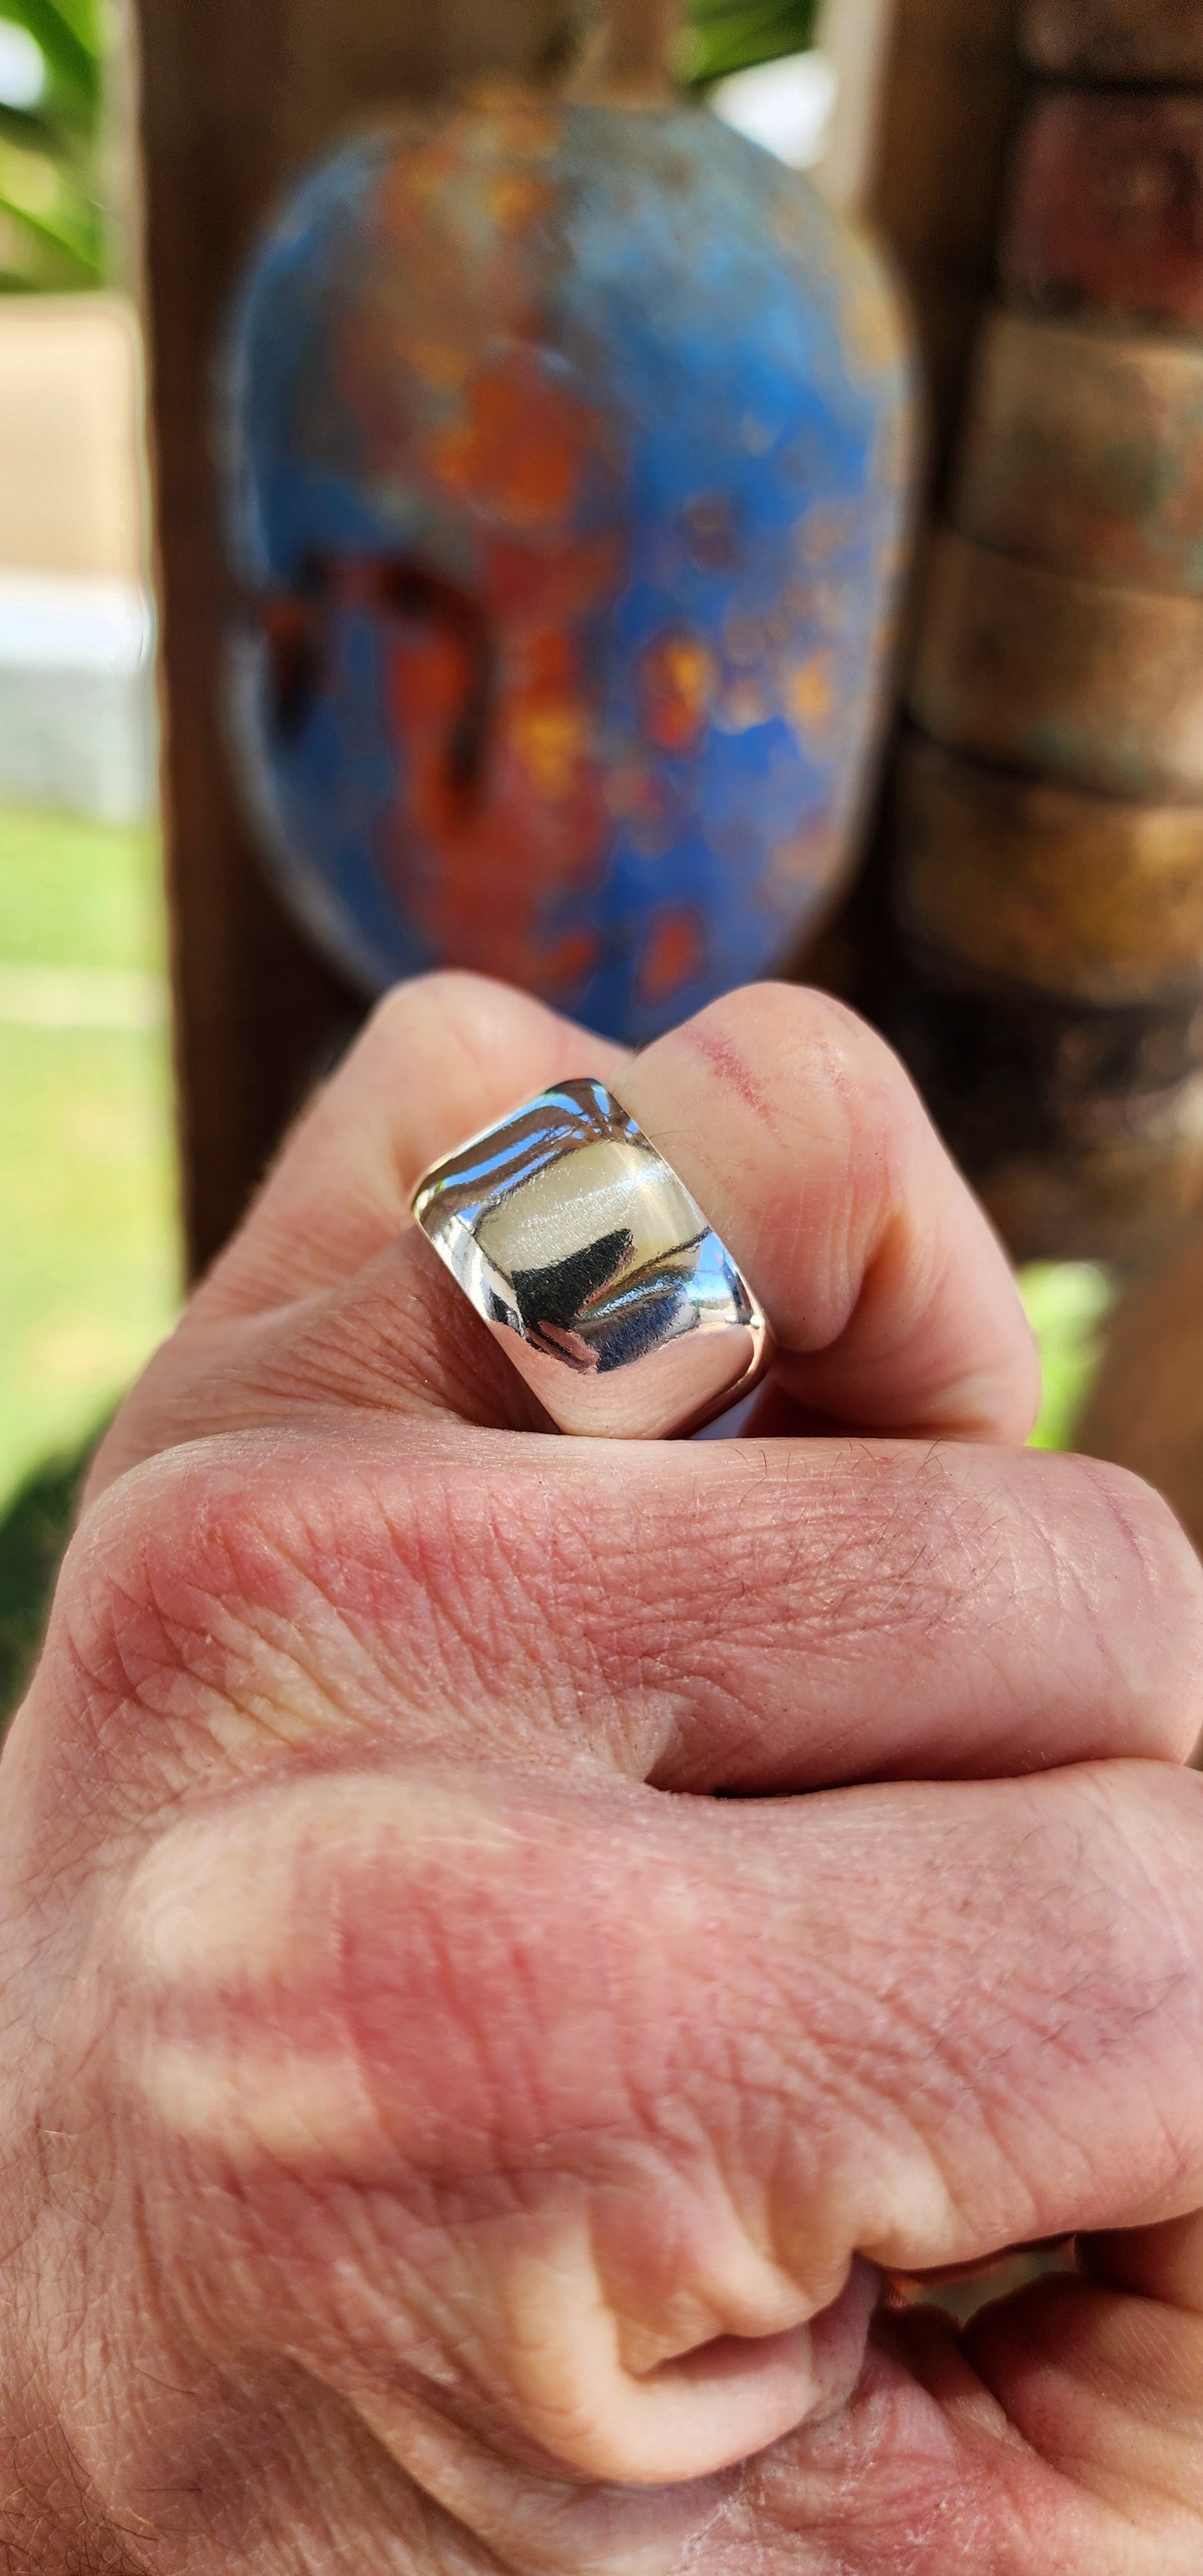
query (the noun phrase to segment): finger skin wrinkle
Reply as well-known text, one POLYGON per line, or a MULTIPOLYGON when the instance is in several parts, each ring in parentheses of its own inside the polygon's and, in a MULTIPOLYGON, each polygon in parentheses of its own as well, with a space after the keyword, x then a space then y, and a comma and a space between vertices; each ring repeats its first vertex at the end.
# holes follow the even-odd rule
POLYGON ((968 2329, 967 2355, 1041 2453, 1076 2490, 1096 2496, 1133 2529, 1153 2539, 1158 2565, 1192 2569, 1197 2565, 1203 2492, 1198 2453, 1197 2402, 1200 2343, 1197 2323, 1190 2337, 1154 2302, 1123 2298, 1073 2279, 1047 2279, 985 2309, 968 2329))
MULTIPOLYGON (((1029 2168, 1090 2218, 1132 2189, 1174 2189, 1188 2135, 1203 2136, 1201 2007, 1176 1982, 1202 1904, 1193 1871, 1199 1784, 1150 1765, 1137 1776, 841 1793, 743 1810, 598 1780, 588 1786, 430 1767, 261 1783, 174 1825, 137 1869, 115 1943, 98 1927, 96 1973, 119 1955, 121 2007, 94 2016, 126 2044, 110 2065, 125 2170, 138 2173, 156 2271, 187 2286, 198 2210, 210 2248, 188 2330, 252 2353, 284 2346, 359 2391, 417 2388, 504 2448, 506 2404, 529 2444, 610 2442, 582 2356, 599 2333, 635 2354, 782 2294, 763 2257, 810 2302, 831 2301, 854 2248, 876 2224, 891 2255, 976 2253, 975 2232, 1007 2242, 1039 2209, 1029 2168), (179 2116, 170 2051, 229 2079, 200 2124, 179 2116), (1093 2172, 1048 2151, 1058 2134, 1100 2145, 1093 2172), (533 2399, 549 2356, 563 2399, 533 2399), (1182 2135, 1165 2146, 1166 2106, 1181 2104, 1182 2135), (1143 2030, 1161 2023, 1157 2063, 1143 2061, 1143 2030), (958 2192, 975 2168, 982 2184, 976 2210, 958 2192)), ((915 2389, 884 2402, 880 2471, 870 2448, 851 2504, 866 2366, 861 2346, 842 2399, 820 2381, 781 2496, 780 2568, 1011 2571, 1098 2568, 1130 2576, 1106 2519, 1073 2529, 1081 2498, 964 2400, 960 2420, 925 2426, 915 2389)), ((725 2521, 699 2515, 724 2576, 777 2546, 763 2461, 745 2522, 742 2477, 723 2488, 725 2521)), ((524 2559, 489 2533, 502 2566, 524 2559)))
MULTIPOLYGON (((1036 2164, 1046 2201, 1037 2207, 1007 2148, 1046 2095, 1051 2063, 1068 2100, 1100 2097, 1112 2059, 1129 2086, 1143 2017, 1164 2016, 1165 1952, 1142 1975, 1140 1946, 1117 1932, 1093 1965, 1109 1883, 1070 1884, 1076 1948, 1092 1961, 1071 1987, 1045 1943, 1040 1980, 1029 1926, 1004 1941, 984 1983, 979 1926, 947 1924, 939 1989, 904 2012, 905 1962, 860 1946, 844 1971, 824 1949, 805 1966, 775 1945, 737 1949, 714 1987, 710 1898, 662 1853, 657 1800, 624 1791, 620 1832, 625 1870, 639 1864, 638 1931, 610 1912, 612 1834, 598 1808, 593 1858, 580 1830, 593 1808, 577 1809, 576 1861, 558 1862, 556 1833, 522 1825, 517 1844, 467 1823, 469 1866, 439 1839, 426 1849, 412 1780, 402 1794, 344 1780, 342 1813, 361 1818, 347 1852, 281 1844, 284 1890, 297 1869, 296 1894, 271 1897, 267 1845, 256 1840, 250 1916, 232 1911, 227 1861, 222 1902, 251 1982, 237 2007, 250 2046, 313 2048, 315 2034, 333 2034, 362 2069, 386 2139, 399 2138, 409 2167, 450 2180, 537 2171, 537 2151, 584 2156, 584 2170, 605 2171, 619 2139, 647 2141, 670 2172, 681 2170, 680 2119, 690 2105, 721 2171, 773 2174, 785 2130, 794 2140, 786 2166, 795 2208, 863 2170, 866 2135, 881 2185, 870 2203, 836 2194, 823 2273, 846 2264, 855 2244, 899 2269, 971 2256, 1026 2229, 1049 2234, 1085 2204, 1111 2205, 1120 2179, 1088 2145, 1036 2164), (924 2169, 969 2153, 989 2147, 997 2181, 978 2195, 986 2246, 960 2243, 945 2182, 931 2203, 924 2169), (291 1924, 289 1972, 260 1988, 251 1923, 263 1904, 272 1940, 291 1924), (748 2125, 767 2117, 770 2152, 747 2153, 748 2125), (576 1921, 564 1910, 561 1869, 571 1870, 576 1921), (557 1957, 548 1957, 540 1926, 561 1924, 557 1957), (308 1921, 339 1926, 334 1935, 300 1934, 308 1921), (897 2175, 902 2187, 895 2220, 885 2214, 897 2175), (858 2042, 850 2055, 845 2031, 855 2008, 858 2042)), ((1162 2088, 1140 2115, 1142 2160, 1161 2191, 1181 2185, 1181 2141, 1166 2151, 1158 2134, 1162 2088)), ((1064 1921, 1067 1850, 1051 1837, 1040 1907, 1064 1921)), ((210 2004, 183 1986, 191 2036, 224 2029, 221 1978, 210 2004)), ((855 1849, 846 1843, 825 1902, 846 1901, 855 1849)), ((178 1904, 183 1860, 176 1846, 160 1905, 178 1904)), ((1176 2036, 1179 2063, 1198 2044, 1197 2009, 1176 2036)), ((330 1813, 331 1784, 313 1784, 314 1815, 330 1813)), ((1029 1917, 1035 1913, 1029 1853, 1022 1880, 1029 1917)), ((1198 2086, 1189 2107, 1198 2161, 1198 2086)), ((204 1872, 189 1903, 199 1921, 204 1872)))
MULTIPOLYGON (((486 2552, 488 2564, 511 2576, 643 2576, 695 2576, 708 2563, 707 2542, 721 2546, 727 2499, 738 2478, 718 2478, 652 2495, 581 2481, 570 2485, 547 2464, 532 2464, 519 2474, 489 2437, 435 2411, 418 2390, 359 2392, 354 2402, 376 2437, 459 2528, 463 2550, 468 2532, 486 2552)), ((459 2576, 461 2561, 457 2555, 446 2570, 459 2576)))
MULTIPOLYGON (((385 1482, 357 1470, 353 1452, 325 1486, 292 1477, 288 1444, 222 1443, 162 1470, 142 1469, 104 1511, 113 1528, 64 1593, 62 1616, 90 1729, 107 1709, 106 1725, 131 1730, 141 1711, 156 1721, 144 1752, 160 1787, 174 1762, 190 1778, 216 1741, 235 1769, 269 1764, 281 1749, 338 1745, 403 1728, 410 1741, 434 1740, 471 1710, 478 1745, 493 1731, 520 1753, 543 1735, 543 1759, 561 1736, 564 1758, 601 1758, 614 1728, 614 1689, 591 1646, 585 1604, 602 1582, 584 1534, 566 1519, 553 1540, 567 1599, 582 1601, 575 1653, 564 1656, 553 1616, 540 1606, 558 1576, 539 1561, 542 1542, 482 1480, 437 1473, 418 1485, 393 1465, 385 1482), (140 1485, 144 1508, 129 1509, 140 1485), (581 1728, 585 1703, 593 1737, 581 1728)), ((638 1765, 658 1757, 667 1721, 647 1689, 629 1707, 638 1765)))
POLYGON ((1121 1504, 1136 1541, 1114 1537, 1111 1479, 1072 1460, 1015 1456, 979 1472, 979 1453, 951 1443, 808 1442, 642 1450, 618 1460, 601 1445, 407 1431, 400 1447, 363 1422, 355 1434, 229 1434, 132 1471, 91 1507, 69 1557, 51 1636, 71 1686, 50 1724, 72 1728, 71 1762, 85 1803, 124 1825, 204 1778, 215 1754, 240 1778, 300 1755, 341 1758, 356 1743, 619 1771, 670 1789, 755 1791, 953 1767, 991 1774, 1110 1751, 1180 1759, 1199 1733, 1203 1584, 1195 1557, 1164 1506, 1125 1479, 1121 1504))
POLYGON ((786 2544, 768 2563, 784 2576, 798 2563, 820 2576, 1135 2576, 1135 2567, 1109 2516, 1100 2517, 992 2408, 983 2422, 982 2389, 960 2358, 956 2334, 947 2319, 915 2310, 901 2319, 887 2319, 852 2406, 841 2423, 804 2430, 766 2462, 750 2465, 747 2499, 800 2555, 793 2559, 786 2544))
POLYGON ((1198 1560, 1173 1511, 1160 1494, 1128 1471, 1103 1461, 1080 1459, 1074 1463, 1084 1473, 1125 1546, 1142 1584, 1147 1621, 1163 1625, 1181 1639, 1181 1664, 1177 1683, 1194 1733, 1203 1725, 1203 1628, 1192 1614, 1197 1604, 1198 1560))
MULTIPOLYGON (((1064 1837, 1048 1836, 1033 1796, 1032 1830, 1015 1841, 1013 1872, 1016 1897, 1006 1941, 989 1934, 970 1898, 961 1909, 967 1947, 959 1953, 955 1914, 944 1928, 950 1983, 947 2019, 940 2034, 941 2062, 962 2082, 985 2137, 993 2139, 1013 2194, 1016 2172, 1009 2151, 1017 2102, 1023 2100, 1028 2165, 1045 2197, 1032 2203, 1026 2223, 1012 2202, 1006 2222, 1013 2236, 1052 2234, 1057 2225, 1045 2223, 1054 2198, 1066 2209, 1114 2186, 1104 2169, 1109 2127, 1058 2116, 1055 2090, 1042 2108, 1041 2067, 1056 2061, 1105 2094, 1109 2064, 1122 2048, 1127 2072, 1116 2080, 1117 2098, 1126 2096, 1143 2053, 1148 2062, 1146 2153, 1165 2197, 1190 2196, 1199 2188, 1198 2102, 1162 2092, 1155 2079, 1168 2027, 1178 2022, 1182 2057, 1189 2062, 1197 2024, 1196 1929, 1183 1920, 1171 1856, 1198 1782, 1166 1780, 1174 1792, 1154 1840, 1145 1809, 1139 1852, 1117 1846, 1125 1809, 1107 1772, 1083 1776, 1090 1832, 1080 1825, 1064 1837), (1116 1921, 1114 1890, 1125 1888, 1123 1925, 1116 1921), (963 1958, 963 1985, 954 1980, 958 1955, 963 1958)), ((905 2018, 905 1997, 893 1991, 890 2014, 905 2018)), ((1009 1909, 1004 1878, 1000 1904, 1009 1909)))
POLYGON ((151 1780, 170 1796, 197 1778, 215 1742, 234 1768, 257 1748, 261 1758, 370 1723, 377 1667, 348 1621, 315 1581, 301 1554, 303 1504, 293 1501, 287 1516, 264 1514, 252 1489, 213 1496, 203 1459, 154 1492, 152 1509, 119 1532, 117 1546, 101 1548, 80 1594, 68 1585, 64 1597, 64 1634, 91 1729, 108 1712, 94 1749, 98 1770, 109 1766, 108 1732, 129 1738, 137 1729, 151 1780))
POLYGON ((445 1275, 420 1230, 413 1227, 363 1268, 355 1280, 325 1295, 299 1326, 278 1330, 247 1381, 245 1399, 268 1419, 290 1422, 309 1409, 320 1414, 332 1406, 374 1413, 428 1414, 439 1420, 450 1410, 471 1419, 525 1430, 543 1425, 542 1411, 481 1320, 465 1302, 449 1298, 445 1275))

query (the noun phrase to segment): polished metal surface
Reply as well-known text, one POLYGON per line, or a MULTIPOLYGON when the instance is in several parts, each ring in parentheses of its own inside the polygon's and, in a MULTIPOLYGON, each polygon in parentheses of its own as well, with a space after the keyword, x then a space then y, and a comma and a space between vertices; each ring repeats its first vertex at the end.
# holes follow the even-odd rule
POLYGON ((603 1083, 580 1079, 550 1090, 428 1171, 414 1193, 413 1211, 438 1254, 561 1431, 577 1435, 651 1439, 699 1427, 751 1389, 767 1364, 770 1340, 765 1317, 734 1262, 683 1183, 603 1083))

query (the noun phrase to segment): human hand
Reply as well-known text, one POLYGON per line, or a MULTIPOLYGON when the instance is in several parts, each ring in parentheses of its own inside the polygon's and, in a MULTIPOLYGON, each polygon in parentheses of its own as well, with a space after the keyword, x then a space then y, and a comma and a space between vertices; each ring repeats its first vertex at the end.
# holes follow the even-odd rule
POLYGON ((1035 1364, 1004 1262, 887 1051, 835 1004, 780 987, 734 996, 632 1061, 502 989, 449 977, 398 992, 295 1136, 257 1209, 113 1428, 61 1581, 44 1659, 1 1766, 5 2341, 0 2377, 4 2568, 50 2576, 900 2576, 1197 2576, 1203 2551, 1203 2057, 1203 1782, 1180 1767, 1200 1724, 1201 1576, 1165 1507, 1118 1471, 1023 1453, 1035 1364), (771 1312, 783 1355, 759 1436, 728 1444, 583 1444, 541 1435, 530 1397, 405 1216, 424 1164, 547 1083, 601 1074, 692 1187, 771 1312), (929 2271, 1081 2231, 1086 2276, 1039 2283, 958 2333, 932 2312, 879 2310, 880 2273, 929 2271))

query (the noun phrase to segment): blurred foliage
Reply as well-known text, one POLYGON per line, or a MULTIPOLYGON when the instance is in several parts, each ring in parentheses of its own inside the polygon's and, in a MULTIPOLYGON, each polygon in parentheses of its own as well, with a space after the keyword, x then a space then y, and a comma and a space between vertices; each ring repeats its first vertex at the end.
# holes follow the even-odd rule
POLYGON ((1106 1324, 1119 1290, 1115 1275, 1100 1265, 1078 1262, 1033 1264, 1019 1273, 1020 1292, 1040 1349, 1044 1386, 1042 1409, 1033 1438, 1034 1446, 1051 1449, 1070 1449, 1101 1357, 1106 1324))
MULTIPOLYGON (((103 72, 109 0, 0 0, 0 28, 19 28, 39 49, 46 70, 42 95, 35 105, 20 107, 0 102, 0 292, 82 290, 103 284, 106 265, 106 231, 101 182, 103 72)), ((691 0, 684 64, 686 78, 701 87, 734 72, 806 49, 814 40, 820 0, 691 0)))
POLYGON ((78 1495, 98 1433, 94 1434, 74 1452, 46 1463, 27 1479, 0 1519, 0 1724, 13 1713, 24 1692, 38 1652, 57 1572, 76 1512, 78 1495))
POLYGON ((102 284, 105 266, 105 230, 100 185, 105 0, 0 0, 0 27, 19 28, 39 48, 45 69, 41 99, 26 109, 0 103, 0 290, 32 292, 87 289, 102 284))
POLYGON ((820 0, 692 0, 692 30, 686 40, 686 76, 694 83, 702 86, 744 69, 807 49, 814 43, 820 0))

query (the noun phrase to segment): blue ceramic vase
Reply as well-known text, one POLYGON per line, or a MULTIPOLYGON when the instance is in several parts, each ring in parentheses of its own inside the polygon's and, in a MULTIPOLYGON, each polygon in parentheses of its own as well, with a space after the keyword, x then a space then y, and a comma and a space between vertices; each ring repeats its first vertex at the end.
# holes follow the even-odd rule
POLYGON ((622 111, 509 94, 407 117, 356 141, 306 181, 261 248, 236 317, 228 441, 235 555, 249 614, 235 660, 239 757, 269 851, 293 905, 340 964, 370 990, 437 963, 477 968, 521 983, 599 1031, 639 1043, 727 988, 788 962, 840 885, 872 760, 906 524, 911 404, 905 337, 878 259, 798 175, 689 105, 622 111))

